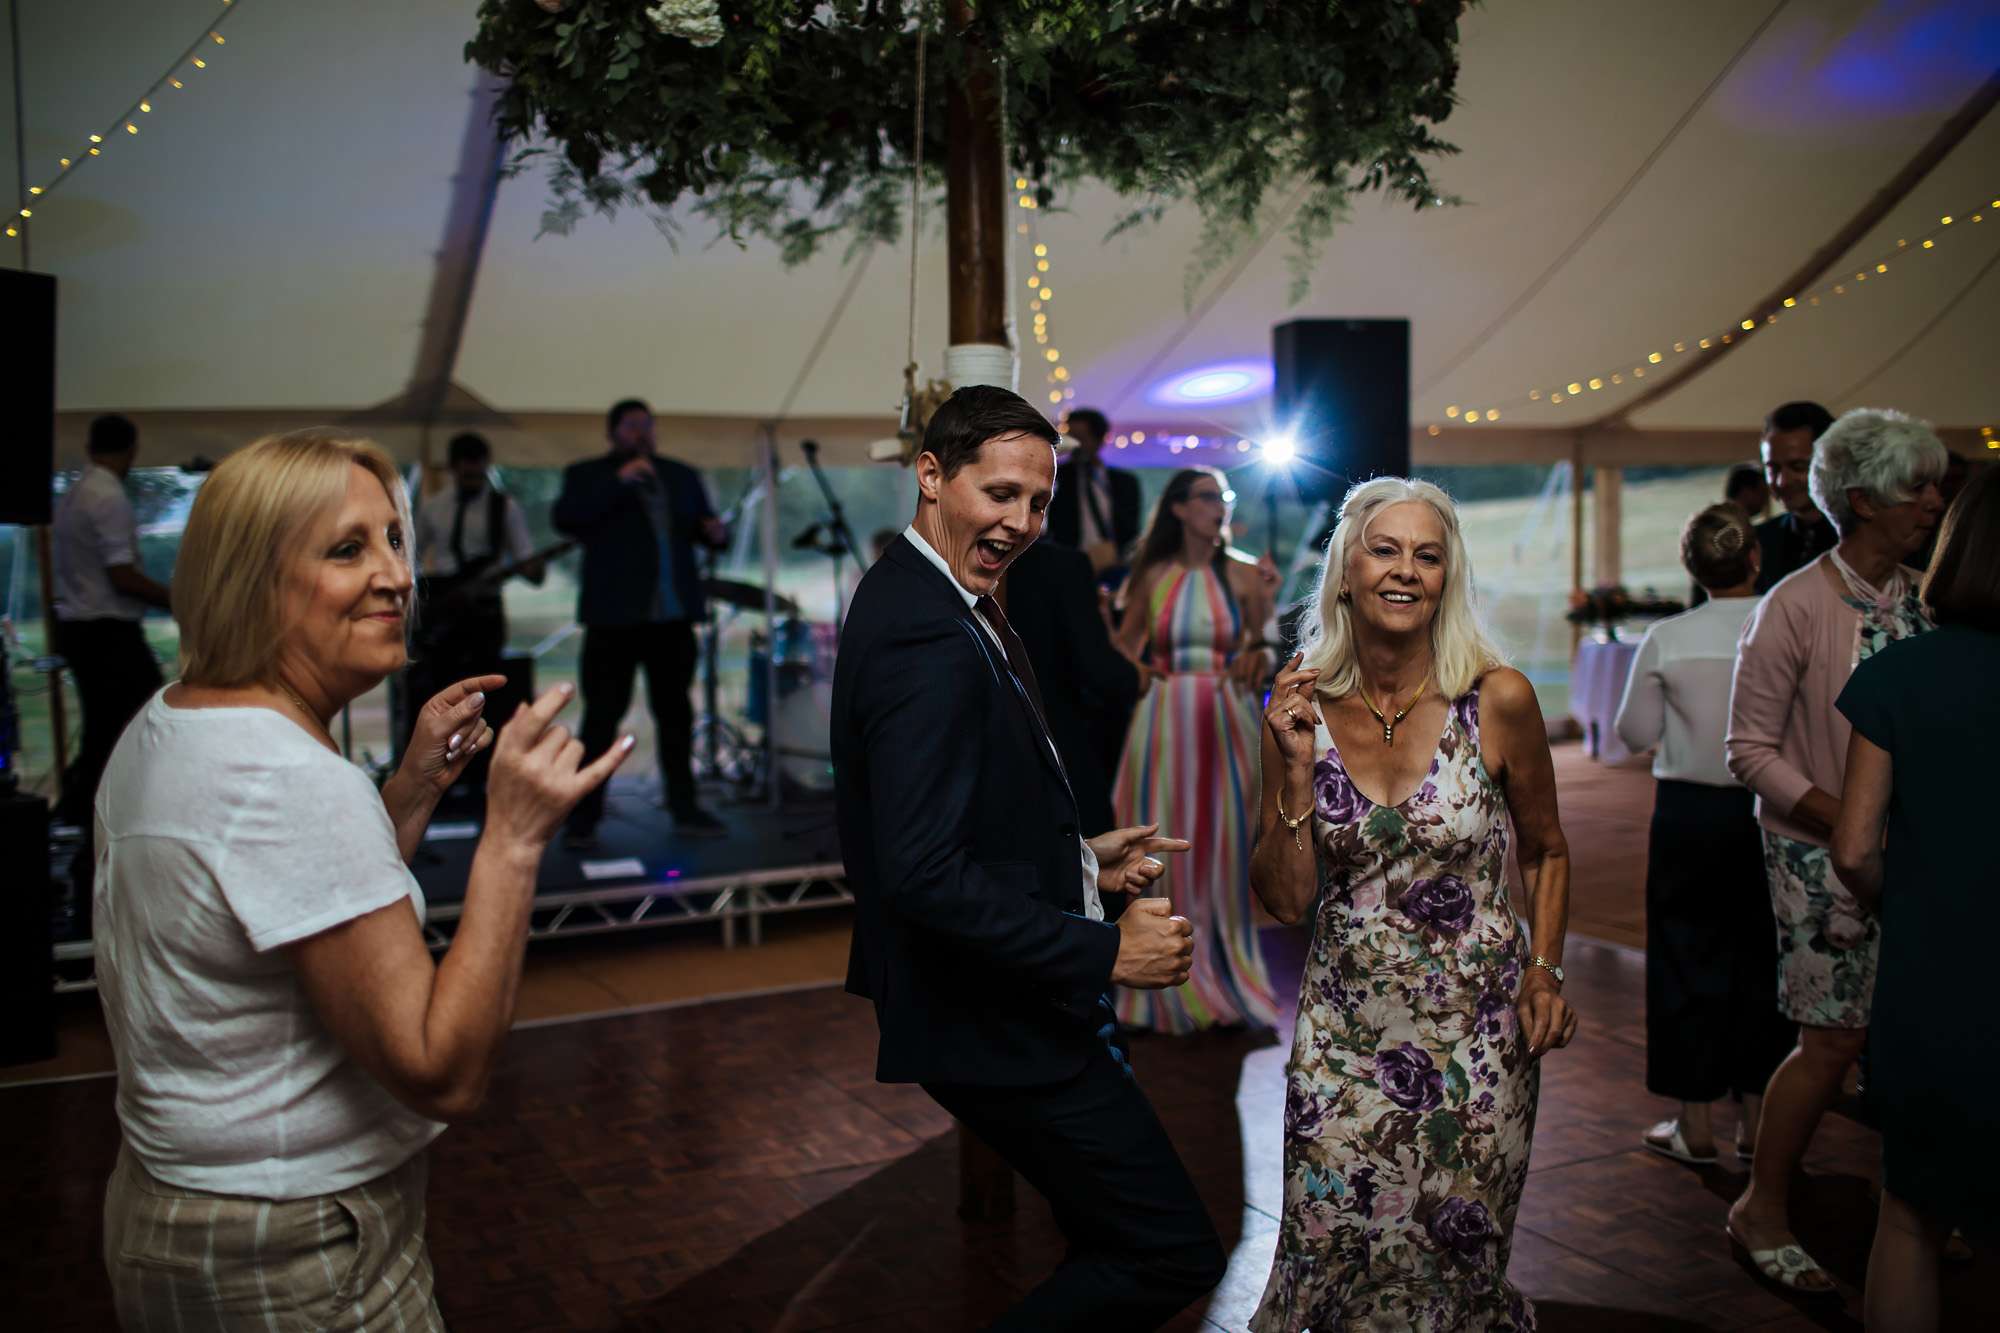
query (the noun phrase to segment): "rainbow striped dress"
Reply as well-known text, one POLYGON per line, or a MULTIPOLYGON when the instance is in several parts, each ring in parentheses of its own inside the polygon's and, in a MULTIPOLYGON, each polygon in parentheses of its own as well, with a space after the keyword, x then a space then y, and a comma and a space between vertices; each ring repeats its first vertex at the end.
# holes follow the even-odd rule
POLYGON ((1167 674, 1139 702, 1113 791, 1119 827, 1159 822, 1162 834, 1190 840, 1190 852, 1171 859, 1160 891, 1194 927, 1195 955, 1188 982, 1168 991, 1120 990, 1117 999, 1118 1019, 1128 1027, 1179 1034, 1227 1024, 1274 1027, 1282 1007, 1268 979, 1250 903, 1249 876, 1259 778, 1257 767, 1261 713, 1256 700, 1230 683, 1224 674, 1241 631, 1240 611, 1222 578, 1209 566, 1159 579, 1149 601, 1150 663, 1167 674))

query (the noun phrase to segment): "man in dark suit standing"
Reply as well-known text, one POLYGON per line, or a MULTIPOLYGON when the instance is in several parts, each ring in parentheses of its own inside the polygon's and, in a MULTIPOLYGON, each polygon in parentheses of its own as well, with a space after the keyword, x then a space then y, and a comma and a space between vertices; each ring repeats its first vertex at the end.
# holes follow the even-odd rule
POLYGON ((1754 526, 1763 560, 1754 587, 1760 595, 1834 546, 1838 538, 1832 524, 1815 506, 1809 489, 1809 472, 1815 441, 1834 421, 1830 411, 1815 401, 1796 401, 1778 407, 1766 417, 1760 449, 1768 487, 1781 506, 1780 513, 1754 526))
POLYGON ((1215 1231, 1185 1170, 1114 1041, 1109 984, 1161 989, 1184 980, 1192 959, 1192 929, 1161 899, 1136 897, 1111 924, 1104 901, 1140 893, 1164 871, 1148 853, 1185 850, 1187 844, 1131 828, 1085 840, 1026 649, 993 597, 1008 566, 1039 536, 1055 477, 1055 432, 1025 400, 1001 388, 965 387, 934 413, 915 464, 920 496, 915 521, 864 577, 846 622, 836 666, 831 728, 839 833, 858 909, 847 989, 874 1001, 880 1030, 877 1079, 918 1084, 1048 1197, 1071 1247, 1063 1264, 993 1328, 1025 1330, 1152 1329, 1219 1282, 1225 1260, 1215 1231))
POLYGON ((1112 801, 1115 761, 1145 680, 1145 671, 1116 648, 1099 602, 1098 588, 1087 556, 1044 539, 1031 545, 1015 559, 1007 574, 1009 617, 1025 645, 1041 685, 1049 726, 1081 810, 1085 835, 1111 830, 1115 821, 1112 801))
POLYGON ((1048 535, 1055 543, 1085 552, 1098 576, 1123 568, 1127 553, 1141 533, 1141 488, 1137 477, 1128 470, 1110 468, 1100 458, 1110 429, 1104 413, 1087 407, 1070 411, 1065 425, 1078 447, 1058 469, 1056 491, 1048 513, 1048 535))
MULTIPOLYGON (((630 704, 635 669, 643 665, 658 736, 658 765, 676 832, 684 836, 720 836, 722 823, 697 805, 691 758, 693 714, 689 694, 697 659, 695 625, 705 616, 705 597, 695 555, 696 546, 721 548, 728 537, 694 468, 655 454, 652 413, 644 401, 629 398, 614 405, 605 418, 610 454, 569 466, 551 516, 554 527, 583 546, 578 618, 585 632, 578 681, 584 705, 582 740, 589 757, 608 749, 630 704)), ((606 793, 600 785, 570 815, 565 844, 582 851, 593 847, 606 793)))

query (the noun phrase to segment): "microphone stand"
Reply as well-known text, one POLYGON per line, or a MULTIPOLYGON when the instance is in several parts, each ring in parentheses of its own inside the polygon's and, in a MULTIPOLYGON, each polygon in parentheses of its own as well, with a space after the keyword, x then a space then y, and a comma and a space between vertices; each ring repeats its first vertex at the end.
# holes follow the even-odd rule
POLYGON ((819 444, 810 439, 801 441, 800 449, 827 505, 828 515, 822 524, 832 542, 822 549, 833 558, 835 619, 836 633, 844 622, 844 586, 841 579, 841 560, 843 555, 851 557, 858 568, 863 566, 858 547, 844 514, 840 501, 818 460, 819 444))

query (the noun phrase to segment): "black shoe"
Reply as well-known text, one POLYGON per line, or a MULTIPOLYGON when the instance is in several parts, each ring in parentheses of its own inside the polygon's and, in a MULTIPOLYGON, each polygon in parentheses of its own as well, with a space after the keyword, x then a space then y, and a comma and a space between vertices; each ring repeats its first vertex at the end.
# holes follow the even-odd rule
POLYGON ((698 838, 721 838, 728 836, 728 829, 718 818, 697 806, 688 806, 671 810, 675 832, 683 837, 698 838))
POLYGON ((574 852, 588 852, 598 850, 599 840, 595 827, 573 827, 565 830, 563 837, 563 845, 565 849, 574 852))

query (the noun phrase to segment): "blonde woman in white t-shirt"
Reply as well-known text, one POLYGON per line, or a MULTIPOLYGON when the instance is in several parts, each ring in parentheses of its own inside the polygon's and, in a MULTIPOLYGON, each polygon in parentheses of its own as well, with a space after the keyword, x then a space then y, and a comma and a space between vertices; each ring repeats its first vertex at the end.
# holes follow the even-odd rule
POLYGON ((101 996, 117 1059, 122 1150, 105 1197, 105 1260, 125 1327, 440 1329, 424 1235, 425 1148, 444 1126, 478 1107, 514 1011, 535 872, 543 850, 573 804, 617 767, 632 739, 581 769, 582 746, 555 720, 570 692, 558 686, 494 732, 481 715, 494 676, 462 680, 425 704, 403 765, 379 791, 336 751, 327 726, 338 710, 403 665, 412 590, 408 500, 390 458, 373 444, 321 428, 261 440, 222 462, 201 490, 187 525, 171 596, 183 638, 180 679, 154 696, 116 745, 97 797, 96 952, 101 996), (422 935, 423 897, 407 866, 438 800, 473 754, 494 747, 485 830, 471 866, 460 929, 435 963, 422 935))
POLYGON ((1741 628, 1756 607, 1760 551, 1746 512, 1731 502, 1692 515, 1681 534, 1682 564, 1710 597, 1701 607, 1654 623, 1638 649, 1615 724, 1621 738, 1635 752, 1655 749, 1656 799, 1650 832, 1646 898, 1647 946, 1647 1088, 1679 1103, 1679 1113, 1644 1132, 1644 1147, 1690 1165, 1708 1165, 1718 1160, 1710 1104, 1728 1097, 1739 1101, 1734 1147, 1738 1159, 1751 1158, 1764 1085, 1792 1045, 1793 1026, 1777 1009, 1775 934, 1752 795, 1730 775, 1724 752, 1732 676, 1741 628))

